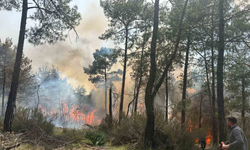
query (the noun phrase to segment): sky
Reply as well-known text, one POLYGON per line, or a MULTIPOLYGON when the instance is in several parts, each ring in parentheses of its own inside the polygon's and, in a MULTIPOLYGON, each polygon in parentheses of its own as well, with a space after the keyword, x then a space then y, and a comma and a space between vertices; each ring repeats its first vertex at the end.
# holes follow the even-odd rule
MULTIPOLYGON (((81 23, 76 29, 80 37, 77 41, 74 32, 70 33, 70 38, 65 39, 67 41, 59 42, 53 45, 48 45, 34 46, 30 44, 25 39, 24 50, 24 55, 31 59, 32 61, 33 72, 36 72, 39 67, 46 65, 53 65, 58 68, 61 73, 65 75, 68 79, 70 84, 75 87, 79 85, 84 85, 88 92, 95 87, 88 80, 88 76, 84 73, 83 68, 87 66, 92 63, 93 59, 93 52, 97 49, 104 47, 114 47, 114 44, 110 41, 102 41, 97 38, 107 29, 108 25, 108 21, 104 14, 102 9, 100 6, 100 0, 73 0, 71 5, 77 5, 82 17, 81 23)), ((5 21, 0 26, 0 38, 3 42, 6 38, 10 37, 16 46, 18 39, 20 25, 21 12, 11 11, 12 12, 2 11, 0 13, 0 20, 5 21)), ((32 21, 28 21, 27 24, 28 27, 33 25, 32 21)))

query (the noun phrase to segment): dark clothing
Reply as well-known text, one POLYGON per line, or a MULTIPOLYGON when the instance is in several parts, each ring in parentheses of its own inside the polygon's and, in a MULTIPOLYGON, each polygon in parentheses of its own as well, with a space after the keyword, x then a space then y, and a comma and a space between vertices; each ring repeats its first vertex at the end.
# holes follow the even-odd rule
POLYGON ((231 128, 230 134, 230 138, 229 143, 230 147, 229 150, 249 150, 248 148, 248 144, 247 139, 244 133, 240 127, 239 126, 235 126, 231 128))
POLYGON ((206 138, 201 138, 200 142, 201 140, 201 148, 204 150, 206 147, 206 138))

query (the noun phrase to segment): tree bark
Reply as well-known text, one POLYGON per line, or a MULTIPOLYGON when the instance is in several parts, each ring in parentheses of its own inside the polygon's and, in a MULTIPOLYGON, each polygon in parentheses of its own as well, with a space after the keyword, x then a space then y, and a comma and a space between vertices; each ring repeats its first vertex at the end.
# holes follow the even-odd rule
POLYGON ((36 105, 37 112, 39 110, 40 100, 39 90, 41 85, 42 84, 38 85, 37 90, 37 95, 38 101, 36 105))
MULTIPOLYGON (((136 75, 134 87, 134 91, 132 103, 131 115, 133 115, 135 108, 135 104, 137 108, 136 99, 135 101, 136 97, 137 93, 136 93, 138 89, 138 84, 139 76, 139 72, 140 66, 138 66, 138 70, 136 71, 138 71, 136 75)), ((128 117, 129 111, 129 107, 128 105, 127 115, 128 117)))
POLYGON ((107 114, 107 72, 105 67, 105 76, 104 74, 105 82, 105 114, 107 114))
POLYGON ((140 76, 139 77, 139 82, 137 88, 136 96, 135 99, 135 103, 134 112, 137 113, 137 109, 139 94, 142 81, 142 75, 143 77, 142 71, 143 59, 144 55, 145 43, 145 38, 143 38, 143 43, 141 55, 140 65, 139 72, 140 76))
POLYGON ((202 127, 202 110, 203 100, 203 96, 201 94, 200 105, 200 109, 199 122, 199 129, 203 128, 202 127))
POLYGON ((119 114, 119 124, 121 123, 123 111, 124 94, 125 88, 126 71, 127 61, 127 52, 128 36, 128 29, 126 26, 126 30, 125 33, 126 31, 125 44, 125 53, 124 60, 123 77, 122 82, 121 97, 120 103, 119 114))
POLYGON ((206 51, 204 47, 204 54, 205 68, 206 72, 207 86, 209 99, 210 107, 212 107, 211 90, 210 87, 209 73, 208 68, 208 64, 206 55, 206 51))
POLYGON ((168 100, 169 96, 168 85, 168 74, 167 72, 165 79, 165 93, 166 107, 165 121, 167 124, 168 122, 168 107, 169 101, 168 100))
POLYGON ((242 114, 241 115, 242 119, 243 131, 246 132, 246 126, 245 115, 245 111, 246 107, 245 109, 246 104, 246 100, 245 89, 245 78, 242 78, 242 114))
POLYGON ((109 123, 111 127, 112 125, 112 120, 113 116, 112 109, 112 86, 110 87, 109 96, 109 123))
POLYGON ((225 42, 224 35, 224 29, 225 25, 224 20, 224 0, 220 0, 219 3, 219 37, 218 50, 218 54, 217 73, 217 96, 218 110, 219 128, 219 137, 220 142, 226 140, 226 125, 224 109, 224 94, 223 75, 224 57, 224 46, 225 42))
POLYGON ((187 76, 188 64, 189 58, 190 42, 190 34, 189 32, 186 52, 185 64, 184 71, 183 85, 182 100, 182 110, 181 121, 181 125, 182 129, 184 129, 185 121, 185 117, 186 103, 186 99, 187 83, 187 76))
MULTIPOLYGON (((6 68, 4 63, 3 70, 3 81, 2 94, 2 117, 4 114, 4 104, 5 106, 4 102, 5 96, 5 91, 6 77, 6 68)), ((4 61, 5 63, 5 59, 4 57, 4 61)))
POLYGON ((154 17, 153 33, 151 45, 150 62, 151 63, 150 70, 149 80, 148 81, 145 93, 145 104, 146 108, 147 122, 145 131, 144 142, 144 147, 147 148, 152 148, 154 144, 154 128, 155 124, 154 107, 154 97, 152 94, 154 84, 156 75, 156 59, 155 59, 157 40, 158 33, 159 15, 159 0, 155 0, 154 17))
POLYGON ((215 106, 216 101, 215 84, 215 77, 214 60, 214 5, 216 4, 213 4, 212 10, 212 14, 211 18, 212 22, 212 26, 211 43, 211 52, 212 56, 211 60, 212 72, 212 109, 213 113, 212 111, 213 127, 213 146, 217 146, 218 142, 218 134, 217 125, 217 121, 216 117, 217 118, 215 114, 216 111, 215 106))
POLYGON ((135 80, 135 84, 134 89, 133 99, 128 105, 127 111, 127 115, 126 116, 128 117, 130 111, 130 107, 132 103, 131 116, 133 115, 134 105, 136 95, 137 87, 138 73, 137 76, 135 80))
POLYGON ((178 33, 175 45, 174 53, 171 56, 169 60, 167 60, 167 64, 161 77, 160 78, 159 82, 156 85, 154 89, 154 92, 152 93, 153 97, 155 97, 163 82, 164 82, 165 76, 168 71, 170 66, 171 66, 174 59, 175 59, 179 46, 179 42, 180 44, 182 30, 183 22, 185 15, 186 10, 188 2, 188 0, 186 0, 184 7, 182 11, 182 12, 179 24, 178 25, 179 29, 178 27, 178 33))
POLYGON ((23 54, 23 49, 25 37, 26 24, 27 18, 28 5, 27 0, 23 0, 22 13, 21 21, 21 25, 19 34, 19 38, 16 56, 15 65, 14 63, 14 68, 9 95, 6 112, 5 114, 4 125, 4 131, 7 132, 11 132, 12 130, 12 124, 14 117, 14 111, 16 107, 16 99, 20 73, 22 56, 23 54))

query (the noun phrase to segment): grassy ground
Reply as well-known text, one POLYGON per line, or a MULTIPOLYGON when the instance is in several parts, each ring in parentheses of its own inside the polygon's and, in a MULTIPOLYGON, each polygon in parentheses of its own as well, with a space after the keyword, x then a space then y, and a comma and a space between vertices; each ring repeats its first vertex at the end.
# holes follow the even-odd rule
MULTIPOLYGON (((129 146, 128 146, 124 145, 126 146, 114 147, 110 146, 96 147, 91 147, 84 145, 71 145, 71 146, 59 148, 54 150, 129 150, 129 146)), ((19 147, 15 149, 17 150, 44 150, 44 148, 43 147, 33 146, 28 144, 24 144, 19 147)))
POLYGON ((106 142, 104 146, 92 146, 90 140, 85 138, 85 134, 87 130, 79 130, 69 129, 55 128, 53 137, 57 139, 62 140, 69 141, 69 144, 67 144, 64 146, 57 146, 60 148, 53 148, 48 145, 48 146, 41 145, 43 146, 29 144, 25 143, 26 144, 22 144, 15 150, 51 150, 49 149, 58 150, 131 150, 131 146, 129 145, 125 145, 117 147, 113 146, 111 146, 111 142, 107 141, 106 142))

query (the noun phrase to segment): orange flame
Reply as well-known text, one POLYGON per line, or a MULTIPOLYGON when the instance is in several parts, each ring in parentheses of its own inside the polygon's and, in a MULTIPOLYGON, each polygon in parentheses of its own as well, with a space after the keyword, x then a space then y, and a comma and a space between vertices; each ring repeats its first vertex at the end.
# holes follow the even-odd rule
MULTIPOLYGON (((67 104, 65 102, 61 101, 62 106, 61 110, 61 113, 58 113, 62 115, 65 121, 67 121, 81 124, 96 125, 100 124, 101 122, 101 120, 97 120, 95 116, 95 112, 98 110, 93 110, 92 112, 85 114, 81 111, 80 110, 78 106, 72 105, 70 109, 67 104)), ((42 112, 44 116, 48 117, 52 117, 59 112, 60 112, 60 110, 52 109, 54 110, 49 111, 45 108, 44 108, 40 105, 39 104, 39 108, 41 112, 42 112)))
POLYGON ((210 145, 213 138, 212 133, 213 132, 209 131, 207 132, 206 141, 207 145, 210 145))
MULTIPOLYGON (((213 138, 212 133, 211 131, 208 131, 206 135, 206 145, 210 145, 213 138)), ((198 144, 199 142, 199 138, 196 138, 195 143, 198 144)))

